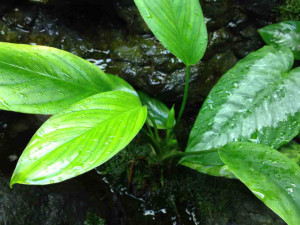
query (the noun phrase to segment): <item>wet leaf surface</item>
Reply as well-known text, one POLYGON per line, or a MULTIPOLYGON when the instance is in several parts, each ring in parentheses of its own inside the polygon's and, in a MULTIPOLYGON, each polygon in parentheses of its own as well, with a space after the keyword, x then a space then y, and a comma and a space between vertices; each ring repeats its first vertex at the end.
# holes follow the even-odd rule
POLYGON ((138 97, 130 93, 119 91, 112 91, 91 96, 75 104, 70 108, 50 118, 35 134, 21 156, 19 160, 11 181, 11 185, 16 183, 27 184, 47 184, 60 182, 79 175, 88 171, 100 165, 108 160, 125 147, 135 136, 142 127, 145 121, 147 114, 147 109, 141 105, 138 97))
POLYGON ((25 113, 46 114, 52 114, 60 112, 79 100, 98 93, 114 90, 126 90, 133 93, 133 89, 122 79, 115 76, 107 75, 96 66, 70 53, 53 48, 42 46, 2 43, 0 45, 0 109, 25 113))
MULTIPOLYGON (((261 143, 277 149, 291 140, 299 133, 300 123, 300 104, 299 100, 300 92, 300 67, 291 70, 293 63, 293 54, 288 48, 284 47, 278 49, 272 46, 265 46, 259 50, 250 54, 238 63, 224 75, 211 91, 201 109, 190 135, 186 151, 203 151, 222 146, 235 141, 250 141, 256 143, 261 143)), ((223 163, 216 152, 207 154, 200 156, 186 156, 181 160, 181 164, 211 175, 232 177, 227 167, 223 167, 223 163)))
POLYGON ((165 47, 187 65, 192 65, 198 62, 203 57, 207 43, 207 32, 204 18, 201 7, 198 0, 189 0, 185 1, 177 0, 155 0, 151 1, 143 0, 134 0, 143 18, 153 33, 161 42, 165 47))
POLYGON ((289 47, 293 52, 294 54, 295 59, 296 59, 300 60, 300 21, 286 21, 275 24, 269 25, 258 30, 258 31, 265 42, 270 45, 271 44, 289 47))
POLYGON ((242 143, 236 142, 234 143, 230 143, 219 150, 220 157, 236 176, 261 200, 270 208, 286 221, 289 225, 296 225, 300 223, 300 168, 296 163, 279 152, 267 146, 251 143, 242 143))

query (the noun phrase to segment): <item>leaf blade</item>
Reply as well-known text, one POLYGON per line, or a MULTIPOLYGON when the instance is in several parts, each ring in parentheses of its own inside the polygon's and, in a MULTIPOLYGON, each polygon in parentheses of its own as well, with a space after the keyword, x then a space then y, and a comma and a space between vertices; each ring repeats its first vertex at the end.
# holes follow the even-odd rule
MULTIPOLYGON (((158 129, 167 129, 168 127, 168 118, 170 111, 170 109, 162 102, 157 99, 151 97, 144 93, 145 92, 138 91, 138 94, 143 105, 145 105, 147 107, 149 115, 152 117, 155 122, 157 126, 158 129)), ((153 126, 152 122, 150 118, 147 118, 147 122, 151 125, 149 126, 153 126)), ((174 126, 176 122, 175 119, 173 119, 172 124, 174 126)), ((171 125, 170 123, 169 126, 171 125)))
POLYGON ((273 44, 277 45, 281 45, 285 46, 289 48, 293 51, 295 58, 299 60, 300 58, 300 21, 285 21, 278 23, 270 25, 269 25, 258 30, 258 31, 265 42, 269 45, 273 44))
POLYGON ((300 224, 300 169, 297 164, 279 152, 269 147, 262 145, 251 143, 237 143, 230 143, 219 150, 220 157, 238 178, 261 200, 270 208, 281 217, 289 224, 300 224))
POLYGON ((45 114, 55 114, 65 109, 75 102, 92 95, 102 92, 121 89, 125 82, 116 77, 107 75, 96 66, 70 53, 50 47, 6 43, 0 42, 0 108, 2 109, 26 113, 45 114))
POLYGON ((187 65, 192 65, 198 62, 203 57, 207 43, 207 34, 204 17, 198 0, 190 0, 186 1, 176 0, 154 0, 150 1, 144 0, 134 0, 144 20, 155 35, 166 48, 185 63, 187 65))
POLYGON ((37 184, 39 185, 60 182, 86 172, 107 161, 125 147, 134 137, 142 127, 145 121, 147 113, 146 107, 141 106, 138 97, 129 93, 120 91, 112 91, 94 95, 74 104, 71 108, 50 118, 36 133, 24 151, 18 163, 11 181, 11 186, 15 183, 30 184, 37 184))
MULTIPOLYGON (((210 93, 203 105, 190 135, 186 151, 203 151, 223 146, 228 143, 235 141, 250 141, 267 145, 277 148, 293 139, 299 133, 300 125, 300 104, 298 97, 300 94, 300 68, 296 68, 289 72, 293 63, 293 56, 291 51, 287 48, 283 47, 278 49, 272 46, 266 46, 261 49, 250 54, 238 63, 224 75, 210 93)), ((186 156, 181 160, 181 164, 188 166, 195 164, 212 167, 215 166, 219 167, 224 165, 217 153, 209 153, 201 157, 197 156, 186 156)), ((197 166, 199 172, 207 173, 216 176, 223 176, 224 174, 216 173, 217 170, 206 171, 197 166)))

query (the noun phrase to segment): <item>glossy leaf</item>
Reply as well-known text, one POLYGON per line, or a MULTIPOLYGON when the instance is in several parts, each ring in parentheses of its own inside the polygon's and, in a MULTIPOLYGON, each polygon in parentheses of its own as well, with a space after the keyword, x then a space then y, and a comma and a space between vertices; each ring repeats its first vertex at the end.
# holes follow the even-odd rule
POLYGON ((280 152, 295 162, 300 166, 300 146, 297 142, 293 141, 288 144, 283 146, 279 149, 280 152))
MULTIPOLYGON (((229 142, 240 141, 248 141, 265 144, 276 149, 292 140, 299 133, 300 125, 300 68, 296 68, 290 71, 293 64, 293 57, 292 53, 289 49, 284 47, 277 49, 272 46, 265 46, 259 50, 250 54, 238 63, 224 75, 211 91, 201 109, 190 135, 186 151, 203 151, 223 146, 229 142)), ((207 173, 211 175, 231 177, 230 172, 220 159, 217 153, 211 153, 200 156, 185 156, 180 163, 192 168, 196 168, 200 172, 207 173)))
POLYGON ((258 30, 258 31, 265 42, 270 45, 270 44, 281 45, 288 47, 293 51, 295 58, 296 59, 300 60, 300 21, 286 21, 275 24, 269 25, 258 30))
POLYGON ((25 184, 35 184, 39 185, 60 182, 84 173, 104 163, 125 147, 135 136, 142 127, 145 121, 147 114, 146 107, 142 106, 137 96, 126 92, 118 91, 112 91, 94 95, 87 98, 76 103, 66 110, 50 118, 37 132, 33 137, 20 158, 11 180, 11 185, 16 183, 25 184))
POLYGON ((67 108, 72 104, 86 97, 102 92, 120 89, 133 92, 133 89, 128 88, 128 84, 120 78, 107 75, 96 66, 74 55, 64 51, 49 47, 4 43, 0 43, 0 109, 27 113, 48 114, 52 114, 57 113, 67 108))
POLYGON ((204 18, 201 7, 198 0, 150 0, 134 0, 143 18, 151 30, 164 46, 187 65, 192 65, 198 62, 203 57, 207 43, 207 32, 204 18))
MULTIPOLYGON (((144 93, 140 91, 138 91, 138 94, 143 105, 144 105, 147 107, 149 116, 148 115, 147 121, 152 127, 153 125, 150 118, 151 117, 152 117, 156 124, 158 129, 167 129, 167 122, 170 111, 168 107, 163 103, 157 99, 151 97, 144 93)), ((173 122, 173 127, 175 123, 175 119, 173 122)))
POLYGON ((127 92, 132 94, 138 96, 138 94, 134 88, 128 83, 123 79, 117 76, 112 74, 106 73, 106 75, 109 79, 109 81, 112 91, 115 90, 117 90, 127 92))
POLYGON ((290 225, 296 225, 300 224, 300 168, 296 163, 279 152, 269 147, 262 145, 251 143, 231 143, 220 149, 219 152, 221 158, 224 162, 239 179, 262 201, 290 225))

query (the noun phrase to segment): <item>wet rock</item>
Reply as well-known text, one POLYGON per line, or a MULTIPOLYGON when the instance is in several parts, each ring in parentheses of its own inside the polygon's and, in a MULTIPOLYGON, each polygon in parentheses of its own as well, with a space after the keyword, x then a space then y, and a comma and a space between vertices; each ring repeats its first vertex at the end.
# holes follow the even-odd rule
POLYGON ((234 12, 235 4, 234 0, 201 0, 201 4, 206 21, 207 27, 209 31, 218 29, 224 26, 230 22, 234 17, 234 12))
POLYGON ((148 27, 140 15, 140 14, 137 8, 132 0, 118 1, 114 0, 116 1, 113 1, 114 6, 118 14, 125 22, 127 26, 127 29, 132 32, 136 32, 140 34, 151 33, 150 29, 148 27))
POLYGON ((275 9, 281 5, 282 4, 283 4, 282 0, 251 0, 247 1, 241 1, 241 5, 250 13, 253 14, 252 16, 255 21, 260 25, 258 26, 264 26, 268 25, 269 22, 274 21, 276 20, 276 16, 275 9))
POLYGON ((255 27, 250 25, 251 26, 244 27, 246 28, 241 29, 240 33, 242 37, 246 38, 250 38, 249 39, 256 36, 257 35, 257 31, 255 27))
POLYGON ((234 8, 234 15, 232 19, 227 25, 227 27, 233 29, 234 31, 239 30, 240 30, 240 27, 245 27, 243 26, 247 25, 248 19, 248 17, 246 13, 242 8, 238 7, 239 8, 234 8))
POLYGON ((230 49, 233 44, 234 44, 235 38, 235 37, 231 31, 227 28, 220 28, 220 29, 208 34, 208 42, 207 49, 205 54, 204 59, 209 59, 214 56, 217 52, 224 52, 229 49, 230 49))
MULTIPOLYGON (((100 4, 95 4, 91 12, 74 2, 63 1, 66 6, 62 12, 56 3, 47 2, 46 6, 37 4, 27 5, 18 5, 5 13, 0 21, 0 40, 9 42, 32 43, 51 46, 66 50, 85 58, 107 72, 120 76, 136 87, 171 104, 174 102, 179 103, 183 92, 184 83, 184 65, 158 42, 146 26, 138 12, 132 0, 124 1, 105 1, 100 4)), ((255 30, 261 25, 252 18, 252 11, 247 4, 243 4, 236 0, 228 0, 224 1, 218 0, 203 0, 201 2, 206 19, 209 32, 208 48, 202 62, 193 67, 192 72, 191 85, 199 89, 197 83, 205 84, 205 90, 199 91, 192 91, 190 96, 193 101, 203 101, 207 92, 223 73, 210 73, 214 70, 210 61, 213 57, 216 66, 223 63, 215 56, 229 51, 233 53, 237 59, 245 57, 248 53, 261 47, 263 43, 255 30), (192 96, 200 93, 204 95, 192 96)), ((89 3, 94 4, 91 0, 89 3)))
POLYGON ((55 187, 39 187, 14 185, 13 189, 9 189, 9 180, 0 176, 0 224, 8 225, 12 224, 17 225, 34 225, 38 224, 45 225, 60 225, 64 224, 69 225, 83 225, 88 212, 93 204, 90 200, 87 192, 80 187, 76 181, 71 184, 58 185, 55 187))
POLYGON ((233 50, 234 54, 239 58, 243 58, 253 51, 257 50, 257 46, 261 47, 263 46, 263 42, 259 36, 257 35, 255 35, 255 37, 243 40, 235 43, 232 50, 233 50))
POLYGON ((37 122, 31 117, 27 115, 22 114, 3 111, 0 111, 0 170, 0 174, 10 176, 14 168, 18 158, 24 149, 37 128, 38 128, 37 122))

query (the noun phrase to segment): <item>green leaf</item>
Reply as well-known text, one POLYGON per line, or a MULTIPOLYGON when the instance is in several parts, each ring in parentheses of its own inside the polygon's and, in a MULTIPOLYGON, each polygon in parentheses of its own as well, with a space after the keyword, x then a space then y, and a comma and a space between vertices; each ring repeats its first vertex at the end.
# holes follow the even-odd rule
MULTIPOLYGON (((276 149, 292 140, 299 133, 300 125, 300 104, 299 100, 300 92, 300 67, 296 68, 290 71, 293 63, 293 54, 288 48, 282 47, 278 49, 272 46, 266 46, 250 54, 239 62, 222 77, 209 94, 200 111, 189 138, 186 152, 199 151, 203 151, 223 146, 229 142, 240 141, 248 141, 264 144, 276 149)), ((207 173, 211 175, 231 177, 227 168, 222 166, 225 164, 220 160, 218 153, 209 153, 202 156, 185 156, 180 163, 192 168, 196 168, 200 172, 207 173)))
POLYGON ((133 89, 128 89, 128 84, 120 78, 107 75, 96 66, 74 55, 64 51, 48 47, 5 43, 0 43, 0 109, 8 110, 26 113, 49 114, 54 114, 60 112, 79 100, 98 93, 119 89, 123 90, 127 88, 129 92, 133 92, 133 89))
POLYGON ((198 0, 184 0, 186 1, 178 0, 134 0, 143 18, 153 33, 165 47, 187 65, 192 65, 198 62, 204 55, 207 44, 207 32, 204 18, 201 7, 198 0))
POLYGON ((283 146, 279 149, 280 152, 295 162, 300 166, 300 146, 297 142, 293 141, 283 146))
POLYGON ((110 85, 112 90, 109 91, 117 90, 127 92, 132 94, 138 96, 138 94, 134 88, 131 85, 121 78, 115 75, 114 75, 107 73, 106 74, 107 78, 108 77, 110 85))
POLYGON ((174 104, 169 112, 166 123, 166 127, 167 129, 171 129, 175 126, 176 122, 175 113, 174 104))
MULTIPOLYGON (((149 116, 153 118, 156 124, 158 129, 167 129, 167 124, 168 118, 170 111, 168 107, 165 104, 158 100, 149 96, 146 94, 140 91, 138 91, 138 94, 143 105, 144 105, 147 107, 149 116)), ((151 126, 153 126, 153 125, 149 117, 148 116, 147 121, 151 126)), ((175 124, 175 119, 173 122, 173 127, 175 124)))
POLYGON ((147 114, 147 109, 141 105, 138 97, 132 94, 121 91, 112 91, 94 95, 87 98, 76 103, 66 110, 50 118, 37 132, 33 137, 20 158, 11 180, 11 185, 16 183, 25 184, 35 184, 39 185, 60 182, 71 178, 86 172, 104 163, 125 147, 135 136, 142 127, 145 121, 147 114))
POLYGON ((300 60, 300 21, 286 21, 275 24, 269 25, 258 30, 258 31, 263 39, 268 45, 272 44, 289 47, 293 52, 294 54, 295 59, 296 59, 300 60))
POLYGON ((269 147, 262 145, 251 143, 237 143, 230 143, 219 150, 220 157, 224 162, 241 181, 262 201, 290 225, 296 225, 300 224, 300 167, 294 162, 279 152, 269 147))

